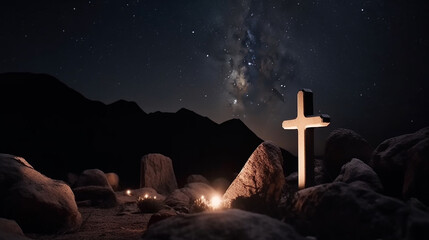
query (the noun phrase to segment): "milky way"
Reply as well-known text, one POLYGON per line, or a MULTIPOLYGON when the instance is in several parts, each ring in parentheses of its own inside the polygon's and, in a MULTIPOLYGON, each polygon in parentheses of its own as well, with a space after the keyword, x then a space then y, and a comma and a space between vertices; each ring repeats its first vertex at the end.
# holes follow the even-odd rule
POLYGON ((288 37, 288 23, 284 17, 282 6, 278 4, 274 4, 269 1, 240 1, 233 6, 235 13, 230 20, 230 26, 227 32, 227 38, 225 42, 225 67, 226 71, 225 84, 230 97, 227 100, 237 116, 247 116, 245 114, 264 111, 273 104, 278 104, 284 101, 284 91, 293 79, 297 71, 297 63, 285 44, 288 37))

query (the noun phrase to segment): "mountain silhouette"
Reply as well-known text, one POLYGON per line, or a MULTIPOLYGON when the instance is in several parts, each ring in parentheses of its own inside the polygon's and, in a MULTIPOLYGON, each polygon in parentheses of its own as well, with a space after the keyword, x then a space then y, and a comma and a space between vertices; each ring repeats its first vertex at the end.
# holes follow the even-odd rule
MULTIPOLYGON (((175 113, 156 112, 147 114, 134 102, 122 100, 107 105, 97 101, 90 100, 53 77, 45 74, 21 73, 2 73, 0 77, 0 152, 26 157, 37 170, 52 178, 65 179, 68 172, 78 173, 85 169, 98 168, 106 172, 117 172, 124 187, 138 187, 140 175, 140 160, 143 155, 150 153, 161 153, 171 158, 179 185, 183 185, 188 174, 201 174, 212 180, 221 177, 231 180, 238 173, 253 151, 262 141, 240 120, 234 119, 218 124, 189 110, 183 108, 175 113)), ((296 157, 283 150, 283 155, 288 167, 287 173, 296 171, 297 165, 296 157)))

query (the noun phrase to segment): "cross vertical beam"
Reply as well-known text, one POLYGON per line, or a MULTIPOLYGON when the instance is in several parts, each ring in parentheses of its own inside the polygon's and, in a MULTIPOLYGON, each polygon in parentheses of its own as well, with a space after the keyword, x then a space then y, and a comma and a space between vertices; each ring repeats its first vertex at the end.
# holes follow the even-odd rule
POLYGON ((328 115, 313 116, 313 94, 311 90, 307 89, 301 89, 297 95, 297 117, 292 120, 283 121, 282 126, 285 129, 298 129, 298 185, 299 189, 311 186, 314 184, 314 128, 319 127, 325 127, 329 125, 330 119, 328 115))

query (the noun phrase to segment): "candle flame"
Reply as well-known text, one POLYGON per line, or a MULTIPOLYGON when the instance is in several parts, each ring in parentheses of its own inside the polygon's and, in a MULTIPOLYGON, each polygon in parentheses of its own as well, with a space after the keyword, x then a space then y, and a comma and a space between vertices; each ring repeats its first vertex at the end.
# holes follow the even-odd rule
POLYGON ((221 207, 222 201, 222 199, 217 195, 216 195, 212 197, 210 201, 210 204, 213 209, 217 209, 221 207))

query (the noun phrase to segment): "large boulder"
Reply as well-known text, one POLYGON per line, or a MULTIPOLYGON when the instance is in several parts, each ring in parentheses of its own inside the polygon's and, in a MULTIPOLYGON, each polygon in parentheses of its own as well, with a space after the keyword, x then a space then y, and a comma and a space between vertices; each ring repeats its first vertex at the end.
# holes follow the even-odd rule
POLYGON ((84 206, 88 205, 96 207, 107 208, 115 207, 118 203, 116 195, 110 187, 100 186, 81 186, 83 187, 72 188, 75 195, 76 201, 79 206, 84 206))
POLYGON ((149 227, 154 224, 156 223, 164 220, 178 215, 176 211, 174 209, 164 208, 151 216, 147 225, 147 227, 149 227))
POLYGON ((106 176, 104 172, 98 169, 87 169, 82 172, 78 177, 77 181, 75 183, 72 187, 74 188, 88 186, 98 186, 110 188, 111 187, 106 176))
POLYGON ((0 217, 2 217, 15 220, 25 232, 46 233, 62 232, 75 230, 80 227, 82 220, 76 204, 74 195, 69 186, 61 181, 51 179, 43 175, 34 169, 27 161, 22 158, 6 154, 0 154, 0 187, 1 191, 0 196, 0 217))
POLYGON ((148 154, 144 156, 141 161, 141 175, 140 188, 147 187, 153 188, 158 192, 162 194, 168 194, 174 191, 177 187, 177 182, 175 176, 173 168, 172 160, 164 155, 154 153, 156 154, 148 154))
POLYGON ((352 159, 355 158, 359 159, 366 163, 370 161, 373 150, 372 148, 366 140, 358 134, 351 130, 347 129, 341 129, 341 128, 333 131, 328 137, 325 147, 324 165, 326 168, 326 180, 331 181, 335 179, 338 175, 340 173, 341 167, 352 159))
POLYGON ((407 205, 397 199, 385 196, 368 189, 357 187, 341 182, 333 182, 335 183, 324 184, 302 190, 296 193, 294 200, 289 205, 291 212, 285 214, 291 218, 286 220, 296 226, 297 231, 303 234, 315 236, 320 239, 429 239, 429 214, 416 208, 407 205))
POLYGON ((29 240, 29 238, 25 237, 25 236, 22 230, 18 224, 13 220, 6 219, 2 218, 0 218, 0 240, 29 240))
POLYGON ((357 187, 361 187, 378 192, 381 192, 383 188, 380 180, 378 176, 373 169, 359 159, 354 158, 349 162, 344 165, 341 169, 340 175, 336 178, 334 182, 343 182, 357 187))
POLYGON ((195 183, 190 183, 181 188, 174 191, 165 199, 165 203, 169 206, 175 209, 180 211, 185 209, 189 210, 191 206, 195 200, 200 198, 203 196, 208 199, 218 194, 211 186, 204 183, 198 182, 193 182, 195 183))
POLYGON ((154 239, 174 239, 178 240, 193 239, 228 240, 243 239, 241 240, 285 239, 291 240, 298 239, 305 239, 297 234, 292 227, 282 222, 264 215, 234 209, 221 211, 206 212, 198 214, 186 215, 181 215, 169 218, 153 225, 145 232, 143 239, 149 240, 154 239))
POLYGON ((280 148, 269 142, 262 142, 252 154, 236 178, 225 192, 223 198, 227 203, 230 202, 238 197, 250 197, 256 195, 264 199, 268 202, 278 202, 280 198, 283 187, 285 183, 285 179, 282 166, 283 160, 280 148))
POLYGON ((385 190, 385 194, 400 198, 407 198, 414 197, 419 199, 428 206, 429 204, 429 126, 414 133, 400 136, 389 139, 383 142, 375 149, 373 157, 370 164, 380 178, 385 190))
POLYGON ((87 169, 82 172, 78 177, 72 189, 75 195, 76 201, 80 206, 88 205, 98 207, 106 208, 110 208, 116 206, 118 202, 115 194, 107 178, 106 174, 102 171, 98 169, 87 169))
POLYGON ((201 182, 206 184, 210 184, 209 182, 204 176, 196 174, 192 174, 187 177, 187 183, 201 182))

